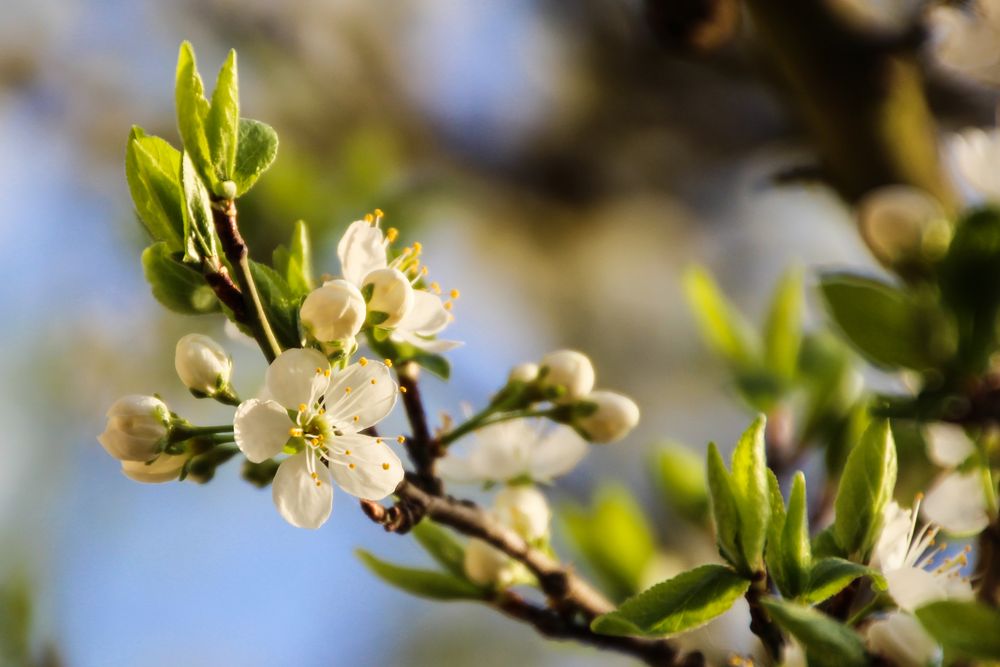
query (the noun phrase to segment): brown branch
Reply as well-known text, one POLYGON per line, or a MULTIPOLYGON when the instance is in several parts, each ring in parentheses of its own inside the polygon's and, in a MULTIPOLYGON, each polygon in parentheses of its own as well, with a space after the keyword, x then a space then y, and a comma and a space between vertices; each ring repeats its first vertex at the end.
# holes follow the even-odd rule
POLYGON ((978 559, 977 568, 980 579, 978 594, 979 600, 994 607, 1000 605, 1000 519, 993 521, 980 535, 979 540, 978 559))
POLYGON ((749 606, 751 618, 750 630, 759 637, 770 655, 776 662, 780 660, 785 640, 779 628, 775 625, 767 611, 761 603, 761 599, 767 592, 767 576, 762 571, 749 588, 745 596, 749 606))
POLYGON ((414 483, 429 493, 438 494, 442 493, 442 483, 434 471, 436 459, 442 455, 437 441, 431 435, 417 379, 418 367, 411 362, 406 364, 397 372, 403 404, 413 433, 405 444, 409 457, 414 465, 416 473, 414 483))

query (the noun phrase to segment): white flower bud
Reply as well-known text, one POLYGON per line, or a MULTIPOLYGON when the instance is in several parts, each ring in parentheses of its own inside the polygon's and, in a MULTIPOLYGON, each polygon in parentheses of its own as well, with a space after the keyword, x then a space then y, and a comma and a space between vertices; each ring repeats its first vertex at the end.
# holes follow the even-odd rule
POLYGON ((869 625, 865 632, 868 646, 872 653, 888 659, 894 664, 904 667, 921 667, 931 664, 937 664, 941 655, 941 649, 913 615, 905 612, 895 611, 869 625))
POLYGON ((108 453, 115 458, 122 461, 147 461, 156 454, 159 441, 168 434, 170 417, 168 408, 163 402, 152 396, 130 395, 121 398, 113 404, 107 413, 107 424, 104 432, 98 436, 98 440, 108 453))
POLYGON ((581 399, 592 391, 595 379, 595 375, 592 363, 587 356, 579 352, 571 350, 561 350, 547 354, 541 361, 541 367, 548 370, 542 379, 543 387, 565 387, 565 393, 559 398, 560 402, 567 402, 581 399))
POLYGON ((520 382, 529 383, 537 379, 539 371, 539 366, 534 363, 527 362, 516 365, 511 370, 508 379, 509 382, 520 382))
POLYGON ((210 396, 229 383, 232 369, 232 360, 221 346, 210 337, 199 334, 189 334, 182 337, 177 343, 175 353, 175 369, 182 382, 190 389, 210 396))
POLYGON ((188 456, 183 454, 179 455, 170 455, 163 453, 150 464, 141 461, 122 461, 121 467, 123 475, 135 481, 145 483, 161 483, 171 481, 178 478, 188 456))
POLYGON ((498 493, 494 501, 494 510, 501 522, 512 528, 527 541, 535 541, 544 537, 548 534, 551 517, 551 511, 545 496, 535 487, 528 485, 507 486, 498 493))
POLYGON ((868 194, 859 204, 858 213, 861 234, 875 257, 885 266, 894 268, 908 262, 920 262, 939 258, 946 251, 950 238, 950 227, 943 209, 938 201, 922 190, 909 186, 896 185, 880 188, 868 194))
POLYGON ((366 308, 363 296, 356 286, 343 279, 328 281, 322 286, 312 291, 306 298, 301 306, 300 315, 303 326, 309 334, 317 340, 326 343, 350 338, 356 335, 364 324, 366 308))
POLYGON ((516 563, 507 555, 480 539, 471 539, 468 543, 465 550, 464 565, 465 574, 469 580, 481 586, 494 586, 503 587, 510 583, 516 563))
POLYGON ((369 273, 362 282, 363 289, 367 289, 370 284, 372 292, 367 305, 368 311, 383 313, 387 315, 386 319, 376 323, 379 327, 391 328, 398 324, 412 307, 414 302, 413 289, 409 280, 401 271, 391 268, 382 268, 369 273))
POLYGON ((594 403, 597 407, 592 413, 577 420, 576 425, 585 432, 591 441, 597 443, 611 443, 622 439, 636 426, 639 420, 639 409, 635 402, 624 395, 609 391, 600 390, 593 392, 583 400, 589 403, 594 403))

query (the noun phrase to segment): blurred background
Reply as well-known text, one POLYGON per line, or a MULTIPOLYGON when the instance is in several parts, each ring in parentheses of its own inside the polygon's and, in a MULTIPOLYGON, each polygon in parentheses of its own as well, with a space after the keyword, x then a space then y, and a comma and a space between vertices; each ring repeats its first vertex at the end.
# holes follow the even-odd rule
MULTIPOLYGON (((222 423, 230 413, 190 398, 172 370, 173 346, 182 334, 197 330, 227 341, 241 394, 254 394, 265 364, 257 351, 226 337, 220 321, 165 313, 147 291, 138 257, 147 240, 133 215, 123 171, 125 140, 132 123, 177 143, 173 117, 173 67, 181 39, 194 42, 203 74, 210 79, 231 46, 239 50, 243 113, 274 125, 281 141, 277 163, 241 205, 241 223, 255 255, 266 258, 299 218, 311 224, 319 271, 337 273, 335 243, 348 223, 378 206, 407 242, 422 241, 433 278, 462 292, 448 337, 466 341, 452 354, 452 381, 426 380, 425 391, 432 415, 482 403, 504 381, 509 367, 563 346, 586 350, 595 361, 599 386, 631 394, 642 408, 642 424, 626 442, 597 450, 551 494, 556 503, 586 503, 602 478, 633 488, 665 543, 681 534, 651 483, 649 453, 664 440, 683 442, 700 453, 710 439, 729 447, 749 421, 749 410, 734 399, 726 374, 701 346, 679 280, 690 263, 706 264, 742 311, 760 318, 776 278, 792 264, 805 268, 807 279, 824 266, 875 267, 856 233, 850 210, 826 184, 793 177, 817 163, 812 143, 752 26, 733 3, 509 0, 504 2, 317 0, 5 0, 0 25, 0 263, 2 423, 0 442, 0 625, 9 663, 75 667, 199 665, 557 665, 628 664, 628 659, 550 643, 482 606, 417 601, 376 581, 352 555, 358 545, 399 562, 425 562, 408 541, 376 530, 341 493, 328 526, 316 533, 292 529, 274 512, 269 494, 240 480, 235 462, 208 484, 138 485, 124 478, 96 441, 107 407, 119 394, 160 392, 175 410, 199 423, 222 423)), ((943 129, 992 122, 993 94, 928 69, 931 102, 943 129)))

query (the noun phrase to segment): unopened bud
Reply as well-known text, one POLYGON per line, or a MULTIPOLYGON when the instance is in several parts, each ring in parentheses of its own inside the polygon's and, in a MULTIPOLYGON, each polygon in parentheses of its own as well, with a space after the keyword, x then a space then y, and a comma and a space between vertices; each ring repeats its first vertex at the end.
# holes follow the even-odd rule
POLYGON ((500 521, 520 534, 525 540, 533 542, 548 535, 551 516, 551 510, 544 494, 534 487, 529 485, 507 486, 498 493, 494 501, 494 509, 500 521))
POLYGON ((639 420, 639 408, 633 400, 621 394, 615 392, 599 390, 592 393, 583 400, 596 406, 595 410, 586 416, 578 418, 576 425, 587 435, 588 439, 595 443, 611 443, 622 439, 636 426, 639 420))
POLYGON ((306 298, 301 306, 300 315, 303 326, 310 335, 318 341, 326 343, 352 338, 359 332, 364 322, 366 312, 364 298, 356 286, 343 279, 336 279, 328 282, 311 292, 306 298))
POLYGON ((130 395, 121 398, 113 404, 107 413, 107 423, 104 432, 98 436, 98 440, 108 453, 115 458, 122 461, 147 461, 157 453, 161 440, 169 434, 170 415, 167 406, 159 399, 152 396, 130 395))
POLYGON ((171 481, 178 478, 188 456, 183 454, 175 455, 162 454, 149 464, 141 461, 122 461, 121 469, 125 476, 135 481, 145 483, 161 483, 171 481))
POLYGON ((210 396, 214 395, 228 384, 232 370, 232 360, 221 346, 210 337, 199 334, 189 334, 182 337, 177 343, 175 353, 175 370, 182 381, 190 390, 210 396))
POLYGON ((508 379, 509 382, 518 382, 529 383, 538 378, 539 368, 538 364, 527 362, 516 365, 511 370, 508 379))
POLYGON ((481 586, 490 586, 503 587, 510 583, 512 571, 517 564, 508 556, 481 539, 471 539, 465 548, 464 566, 465 574, 469 580, 481 586))
POLYGON ((595 379, 595 375, 592 363, 587 356, 579 352, 571 350, 561 350, 545 355, 540 364, 545 373, 541 380, 543 387, 561 387, 565 392, 557 399, 563 403, 581 399, 591 392, 595 379))
POLYGON ((391 328, 397 325, 412 307, 414 302, 413 290, 410 282, 404 274, 397 269, 389 268, 383 268, 371 272, 363 280, 363 289, 372 291, 367 306, 369 313, 383 313, 385 318, 372 322, 380 327, 391 328))

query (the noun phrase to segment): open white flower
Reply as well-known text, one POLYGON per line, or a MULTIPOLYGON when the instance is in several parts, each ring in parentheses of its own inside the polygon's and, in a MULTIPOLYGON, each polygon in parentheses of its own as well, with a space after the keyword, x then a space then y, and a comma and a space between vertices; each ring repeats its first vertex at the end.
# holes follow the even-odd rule
POLYGON ((382 439, 362 434, 362 430, 376 424, 389 414, 396 402, 398 388, 384 364, 363 359, 334 374, 325 356, 314 349, 288 349, 272 362, 266 373, 266 387, 271 400, 250 399, 239 406, 233 423, 236 444, 251 462, 261 462, 289 449, 296 452, 280 464, 272 485, 273 500, 283 518, 293 525, 305 528, 319 528, 331 513, 333 496, 330 478, 347 493, 365 499, 378 500, 392 493, 403 478, 403 469, 399 458, 382 439))
POLYGON ((917 511, 902 508, 893 500, 883 512, 884 526, 874 550, 872 565, 879 568, 886 580, 889 594, 902 610, 911 611, 934 600, 945 599, 967 599, 972 597, 972 590, 967 578, 962 576, 961 570, 967 563, 967 549, 952 557, 942 557, 947 545, 935 545, 935 538, 939 531, 938 527, 929 523, 916 532, 917 511))
POLYGON ((941 648, 912 614, 899 611, 894 611, 868 625, 865 631, 866 642, 871 652, 884 658, 891 660, 892 664, 902 667, 925 667, 939 662, 942 654, 941 648))
POLYGON ((439 464, 439 472, 447 478, 461 482, 504 482, 523 479, 546 481, 566 473, 578 464, 587 452, 587 444, 573 429, 563 425, 553 425, 547 428, 541 420, 515 419, 490 425, 475 432, 475 442, 465 456, 449 453, 439 464))
MULTIPOLYGON (((412 284, 427 274, 426 266, 421 266, 422 247, 418 242, 404 249, 400 255, 390 262, 387 257, 387 248, 397 235, 396 229, 391 229, 385 235, 380 228, 381 211, 350 224, 338 245, 338 253, 344 279, 352 283, 364 292, 366 285, 371 284, 371 300, 368 306, 388 315, 385 326, 392 329, 391 340, 400 343, 407 343, 431 353, 440 353, 457 347, 461 343, 434 338, 454 319, 450 313, 451 301, 441 301, 439 285, 431 283, 430 290, 412 288, 412 284), (411 287, 412 295, 397 282, 402 275, 411 287)), ((458 292, 453 290, 450 294, 451 298, 458 298, 458 292)))
MULTIPOLYGON (((504 488, 495 498, 490 514, 500 523, 510 528, 528 542, 533 543, 548 536, 551 517, 551 511, 544 495, 532 486, 523 484, 504 488)), ((471 539, 466 547, 464 565, 467 578, 480 585, 502 588, 530 579, 530 575, 522 564, 481 539, 471 539)))
POLYGON ((975 453, 975 446, 960 426, 950 424, 938 423, 925 428, 928 457, 936 464, 946 470, 932 485, 921 505, 922 515, 951 535, 972 535, 980 532, 988 526, 990 522, 986 492, 978 468, 961 472, 955 469, 975 453))

